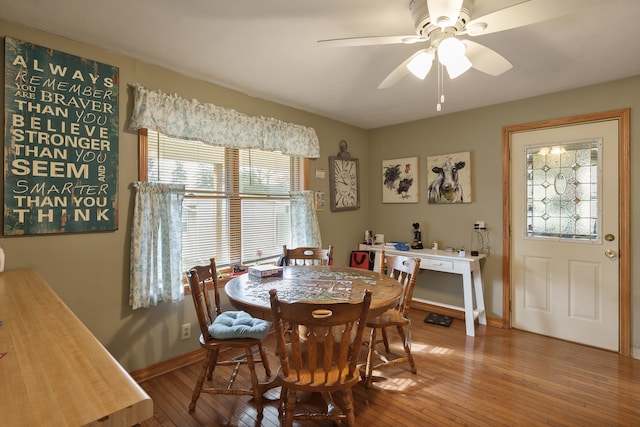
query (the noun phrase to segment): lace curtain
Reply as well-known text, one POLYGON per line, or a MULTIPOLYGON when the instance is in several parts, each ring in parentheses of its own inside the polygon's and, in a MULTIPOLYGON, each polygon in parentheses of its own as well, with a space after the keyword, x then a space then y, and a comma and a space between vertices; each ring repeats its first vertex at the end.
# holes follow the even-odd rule
POLYGON ((319 142, 314 129, 262 116, 249 116, 236 111, 211 104, 203 104, 193 99, 186 99, 159 91, 151 91, 137 84, 134 87, 134 106, 129 129, 133 131, 143 128, 153 129, 171 137, 201 141, 212 145, 239 148, 251 148, 269 151, 279 151, 284 154, 309 158, 319 158, 319 142))
POLYGON ((155 305, 160 301, 178 301, 184 299, 184 292, 180 262, 167 262, 171 260, 180 260, 182 247, 182 201, 184 197, 184 186, 147 182, 134 182, 135 201, 131 240, 130 303, 133 309, 155 305))
POLYGON ((313 191, 290 192, 292 247, 322 247, 322 243, 320 234, 320 230, 314 205, 314 200, 313 191))

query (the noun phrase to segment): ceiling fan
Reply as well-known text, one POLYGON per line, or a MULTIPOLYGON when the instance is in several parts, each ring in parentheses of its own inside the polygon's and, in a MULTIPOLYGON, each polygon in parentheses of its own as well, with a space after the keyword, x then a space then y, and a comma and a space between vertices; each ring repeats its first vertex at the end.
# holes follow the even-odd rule
POLYGON ((416 35, 380 36, 332 39, 317 41, 322 46, 364 46, 371 45, 429 43, 427 47, 416 52, 394 69, 379 85, 379 89, 391 87, 411 72, 422 80, 428 74, 436 57, 452 79, 472 68, 496 77, 514 67, 507 59, 495 51, 466 37, 474 37, 507 30, 547 20, 567 14, 576 9, 579 0, 508 0, 511 5, 480 16, 475 16, 473 12, 474 3, 479 3, 484 0, 410 0, 409 8, 414 21, 416 35))

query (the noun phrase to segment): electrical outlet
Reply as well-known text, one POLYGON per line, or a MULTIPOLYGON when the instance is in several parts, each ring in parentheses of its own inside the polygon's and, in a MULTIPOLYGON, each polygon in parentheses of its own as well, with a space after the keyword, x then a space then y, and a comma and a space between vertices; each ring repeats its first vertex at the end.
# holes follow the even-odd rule
POLYGON ((486 230, 485 222, 483 221, 476 221, 474 224, 474 230, 486 230))
POLYGON ((191 336, 191 324, 189 323, 182 325, 181 334, 181 339, 184 340, 189 339, 191 336))

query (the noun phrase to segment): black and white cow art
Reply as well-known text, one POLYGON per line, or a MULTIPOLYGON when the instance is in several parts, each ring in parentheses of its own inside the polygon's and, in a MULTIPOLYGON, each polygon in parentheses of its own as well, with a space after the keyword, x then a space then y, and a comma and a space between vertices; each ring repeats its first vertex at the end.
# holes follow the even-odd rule
POLYGON ((463 203, 463 189, 458 180, 458 171, 464 168, 466 163, 463 161, 454 162, 452 158, 448 158, 439 166, 434 166, 431 171, 438 175, 429 186, 428 199, 428 203, 432 204, 441 203, 463 203))

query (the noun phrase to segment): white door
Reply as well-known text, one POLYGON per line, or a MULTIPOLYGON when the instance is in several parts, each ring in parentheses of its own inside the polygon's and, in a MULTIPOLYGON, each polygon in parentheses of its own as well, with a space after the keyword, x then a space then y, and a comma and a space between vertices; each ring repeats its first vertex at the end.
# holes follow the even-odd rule
POLYGON ((618 119, 600 122, 523 132, 512 134, 511 151, 512 297, 512 326, 519 329, 619 352, 619 251, 618 144, 618 119))

